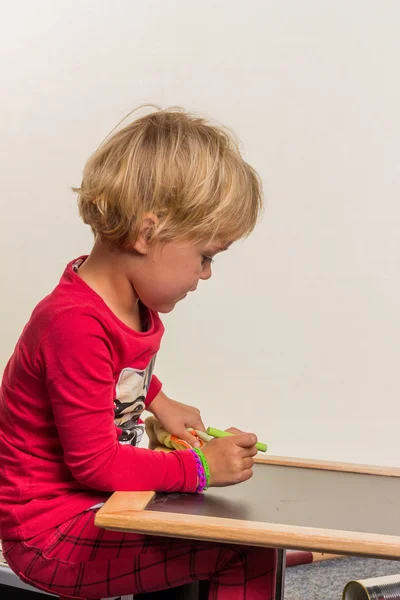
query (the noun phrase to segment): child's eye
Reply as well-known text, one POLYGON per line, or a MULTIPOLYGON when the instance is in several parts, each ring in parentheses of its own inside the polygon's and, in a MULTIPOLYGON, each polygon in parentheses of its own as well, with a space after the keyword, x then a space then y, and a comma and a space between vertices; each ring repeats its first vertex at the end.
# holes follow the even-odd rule
POLYGON ((210 263, 210 264, 214 262, 214 260, 213 258, 209 256, 203 255, 202 260, 202 264, 209 263, 210 263))

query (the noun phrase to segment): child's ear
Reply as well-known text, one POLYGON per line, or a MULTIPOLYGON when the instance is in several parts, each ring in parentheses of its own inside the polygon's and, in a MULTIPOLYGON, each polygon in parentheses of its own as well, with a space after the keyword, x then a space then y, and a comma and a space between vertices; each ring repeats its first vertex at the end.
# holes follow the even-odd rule
POLYGON ((156 215, 152 213, 146 213, 143 217, 142 222, 142 226, 138 237, 136 241, 133 246, 133 249, 137 252, 142 255, 147 255, 149 251, 150 245, 153 238, 156 227, 158 223, 158 219, 156 215))

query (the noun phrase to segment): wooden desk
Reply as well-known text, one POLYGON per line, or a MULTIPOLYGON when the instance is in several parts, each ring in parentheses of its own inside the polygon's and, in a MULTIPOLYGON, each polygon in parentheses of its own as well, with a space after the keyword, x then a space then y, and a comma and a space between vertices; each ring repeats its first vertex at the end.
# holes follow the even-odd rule
MULTIPOLYGON (((253 478, 240 485, 223 488, 212 488, 204 494, 155 494, 151 492, 116 492, 97 513, 95 525, 109 529, 157 535, 281 548, 301 549, 342 554, 350 554, 392 559, 400 559, 400 469, 275 457, 257 457, 253 478)), ((284 557, 281 552, 280 556, 282 583, 279 595, 283 596, 283 579, 284 557)))

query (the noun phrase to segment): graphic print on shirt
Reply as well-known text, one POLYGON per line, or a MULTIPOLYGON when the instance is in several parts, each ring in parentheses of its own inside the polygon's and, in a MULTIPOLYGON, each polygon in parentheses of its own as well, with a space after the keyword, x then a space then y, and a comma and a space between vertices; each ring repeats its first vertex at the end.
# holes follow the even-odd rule
POLYGON ((116 387, 116 398, 114 402, 114 422, 122 431, 118 441, 122 444, 130 444, 134 446, 139 445, 144 432, 144 425, 139 422, 141 414, 145 407, 145 401, 149 387, 154 367, 155 358, 154 356, 145 370, 141 370, 133 368, 124 368, 121 372, 116 387))

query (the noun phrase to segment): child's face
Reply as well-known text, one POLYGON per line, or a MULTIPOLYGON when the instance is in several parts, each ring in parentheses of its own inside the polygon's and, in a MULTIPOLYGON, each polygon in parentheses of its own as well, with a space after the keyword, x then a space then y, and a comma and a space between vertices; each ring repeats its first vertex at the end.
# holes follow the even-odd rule
POLYGON ((177 302, 185 298, 188 293, 196 290, 199 281, 208 279, 212 276, 211 264, 214 256, 219 252, 226 250, 229 245, 216 241, 212 243, 174 242, 162 243, 154 242, 148 248, 146 254, 142 254, 140 269, 136 269, 131 281, 136 293, 145 306, 158 312, 165 313, 172 311, 177 302))

